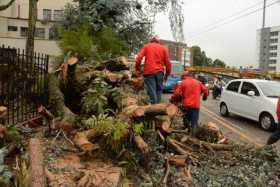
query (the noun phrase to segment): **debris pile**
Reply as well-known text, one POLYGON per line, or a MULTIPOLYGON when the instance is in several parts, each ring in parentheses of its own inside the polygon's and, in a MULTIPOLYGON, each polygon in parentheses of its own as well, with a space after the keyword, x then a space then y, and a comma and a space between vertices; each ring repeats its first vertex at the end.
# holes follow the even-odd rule
MULTIPOLYGON (((180 110, 176 105, 163 103, 152 105, 148 104, 141 79, 134 77, 129 70, 129 64, 124 56, 95 65, 79 64, 72 60, 69 64, 65 62, 57 71, 49 75, 49 106, 41 106, 38 110, 44 120, 45 125, 37 128, 37 133, 26 136, 23 153, 27 153, 26 165, 22 157, 17 161, 14 179, 19 184, 28 183, 28 186, 70 186, 87 187, 96 186, 100 187, 125 186, 258 186, 279 186, 280 166, 279 158, 271 146, 260 149, 235 144, 226 138, 218 127, 212 123, 200 125, 196 137, 192 137, 187 130, 182 127, 180 110), (26 178, 28 172, 28 181, 26 178)), ((0 140, 4 139, 7 128, 0 126, 0 140)))

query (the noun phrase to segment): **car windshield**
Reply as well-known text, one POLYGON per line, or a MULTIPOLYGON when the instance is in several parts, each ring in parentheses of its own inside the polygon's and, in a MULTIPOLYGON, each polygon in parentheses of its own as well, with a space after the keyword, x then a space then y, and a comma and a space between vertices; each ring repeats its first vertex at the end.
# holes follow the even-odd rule
POLYGON ((257 82, 257 84, 260 88, 265 96, 270 97, 279 97, 280 95, 280 83, 278 82, 273 81, 269 82, 257 82))

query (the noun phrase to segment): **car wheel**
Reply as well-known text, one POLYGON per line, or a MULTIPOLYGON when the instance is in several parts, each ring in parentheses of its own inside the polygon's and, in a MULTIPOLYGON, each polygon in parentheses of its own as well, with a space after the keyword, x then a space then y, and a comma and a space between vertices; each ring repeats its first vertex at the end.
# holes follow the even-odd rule
POLYGON ((270 114, 266 113, 263 113, 260 118, 260 122, 259 122, 261 126, 261 128, 267 131, 273 130, 275 127, 275 122, 273 118, 270 114))
POLYGON ((226 104, 224 103, 223 102, 220 106, 220 114, 225 117, 227 117, 229 114, 229 112, 226 104))

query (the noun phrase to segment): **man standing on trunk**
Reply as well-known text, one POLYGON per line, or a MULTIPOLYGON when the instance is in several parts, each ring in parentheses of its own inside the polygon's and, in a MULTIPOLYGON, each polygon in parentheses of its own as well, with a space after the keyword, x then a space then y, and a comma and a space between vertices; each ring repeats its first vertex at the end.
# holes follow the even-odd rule
POLYGON ((163 82, 166 81, 171 72, 171 65, 169 57, 165 48, 160 44, 160 40, 158 37, 154 37, 150 42, 151 43, 146 44, 144 47, 137 56, 136 60, 136 64, 135 67, 137 76, 141 76, 141 63, 143 58, 145 58, 144 67, 144 80, 147 91, 150 98, 150 102, 153 104, 158 103, 160 103, 161 99, 161 96, 163 88, 163 82))
POLYGON ((208 88, 204 86, 201 82, 195 79, 190 75, 188 71, 183 71, 182 76, 183 81, 176 87, 173 95, 171 98, 171 102, 174 103, 178 103, 183 106, 182 107, 183 117, 184 126, 190 130, 191 134, 191 135, 195 136, 198 125, 199 116, 200 104, 201 96, 203 93, 203 100, 207 100, 208 94, 209 96, 208 88))

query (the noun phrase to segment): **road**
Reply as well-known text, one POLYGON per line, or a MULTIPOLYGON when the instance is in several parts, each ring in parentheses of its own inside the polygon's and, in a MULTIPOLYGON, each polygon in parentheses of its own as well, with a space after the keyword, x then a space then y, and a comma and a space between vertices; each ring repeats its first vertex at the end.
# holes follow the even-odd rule
MULTIPOLYGON (((264 145, 271 134, 271 132, 267 132, 261 129, 257 122, 240 117, 235 115, 231 115, 228 117, 222 117, 219 113, 219 100, 213 100, 211 96, 207 101, 202 101, 202 104, 200 114, 200 123, 206 124, 210 122, 213 122, 218 125, 223 132, 225 136, 240 143, 246 143, 254 145, 257 147, 260 147, 264 145)), ((280 141, 275 144, 278 150, 280 150, 280 141)), ((170 97, 170 94, 164 94, 164 99, 170 97)))

